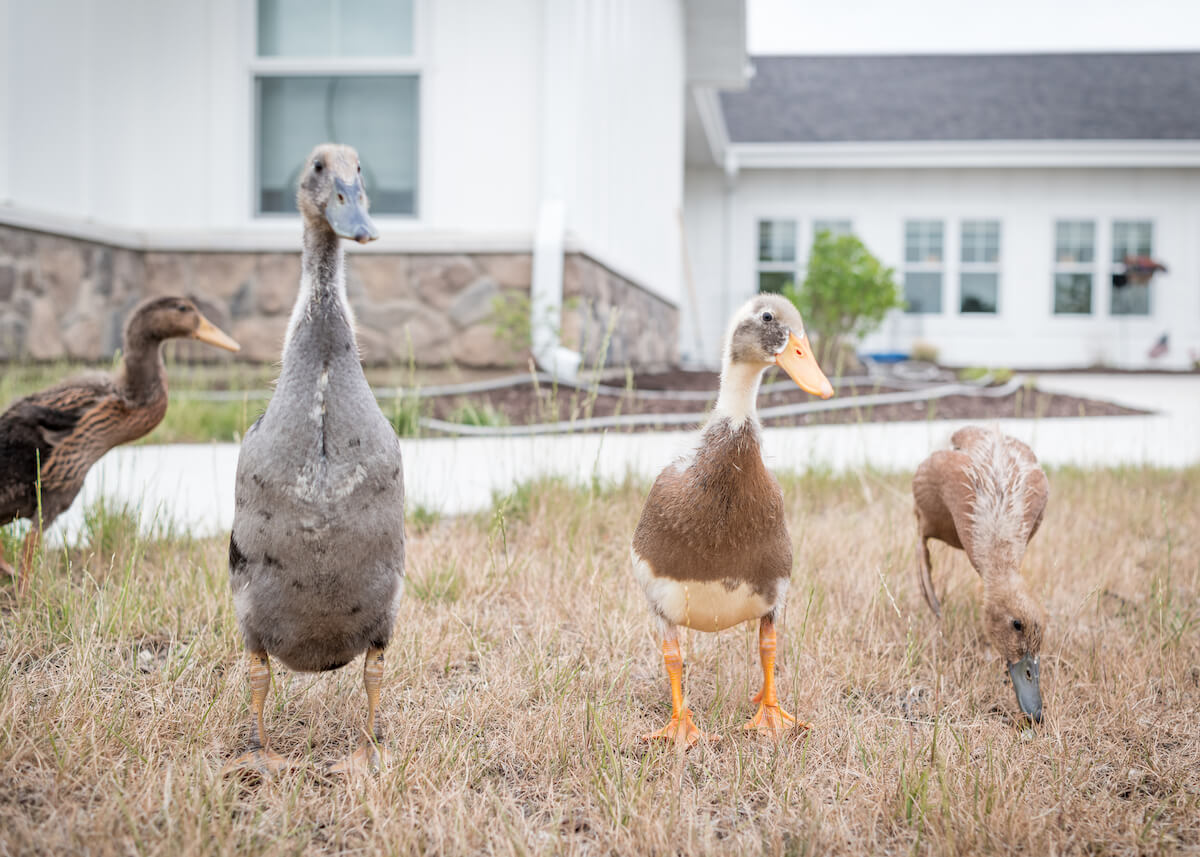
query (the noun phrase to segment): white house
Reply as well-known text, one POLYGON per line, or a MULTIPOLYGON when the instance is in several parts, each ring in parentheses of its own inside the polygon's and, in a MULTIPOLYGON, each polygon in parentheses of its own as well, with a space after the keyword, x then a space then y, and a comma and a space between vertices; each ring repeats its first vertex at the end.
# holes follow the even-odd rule
POLYGON ((530 314, 538 360, 564 368, 605 357, 609 365, 716 364, 725 318, 748 295, 801 276, 814 229, 851 230, 899 274, 910 303, 864 345, 868 351, 904 351, 926 340, 950 363, 1020 366, 1186 366, 1200 342, 1200 54, 1157 54, 918 57, 747 57, 744 0, 37 0, 0 0, 0 358, 102 358, 119 346, 120 319, 146 293, 194 292, 257 360, 275 358, 298 277, 298 224, 292 209, 292 182, 310 146, 331 138, 358 146, 383 239, 351 254, 349 284, 366 359, 495 365, 519 360, 496 325, 498 301, 530 314), (1113 286, 1125 255, 1150 255, 1168 266, 1147 285, 1113 286), (1146 356, 1165 333, 1166 356, 1146 356))
POLYGON ((147 0, 113 3, 96 0, 0 0, 0 117, 0 354, 94 357, 115 347, 120 317, 140 293, 187 289, 203 295, 260 360, 275 356, 295 284, 299 229, 293 202, 295 176, 312 145, 330 139, 354 144, 360 152, 382 239, 351 258, 351 287, 368 359, 401 359, 412 342, 417 359, 485 364, 496 360, 500 344, 462 346, 480 342, 491 302, 507 291, 532 293, 540 357, 573 359, 558 347, 559 333, 588 359, 603 343, 611 310, 620 311, 607 356, 612 363, 675 362, 681 273, 685 93, 690 84, 738 84, 746 67, 742 0, 147 0), (571 301, 562 324, 540 324, 561 302, 564 286, 571 301))
POLYGON ((908 351, 918 340, 932 344, 947 364, 1022 367, 1187 367, 1200 357, 1200 53, 1111 54, 1078 53, 1025 55, 754 57, 754 75, 744 92, 697 91, 685 186, 689 246, 701 311, 698 324, 684 328, 683 355, 710 362, 729 310, 755 292, 801 278, 815 231, 853 231, 885 263, 895 268, 908 304, 863 344, 866 351, 908 351), (1123 265, 1127 256, 1150 256, 1168 266, 1145 285, 1130 282, 1123 265), (1165 334, 1169 349, 1159 357, 1154 347, 1165 334))

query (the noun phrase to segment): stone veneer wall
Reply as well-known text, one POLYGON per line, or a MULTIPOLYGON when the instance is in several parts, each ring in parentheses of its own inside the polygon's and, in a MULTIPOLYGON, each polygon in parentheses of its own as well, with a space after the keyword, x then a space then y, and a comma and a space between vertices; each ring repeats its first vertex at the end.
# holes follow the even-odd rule
MULTIPOLYGON (((277 361, 300 276, 300 253, 244 252, 140 251, 0 225, 0 359, 107 361, 120 346, 124 321, 132 307, 145 297, 169 294, 194 295, 209 318, 244 346, 237 359, 255 363, 277 361)), ((513 331, 505 331, 492 312, 498 298, 510 297, 513 313, 527 312, 532 263, 530 254, 347 254, 347 293, 357 318, 358 339, 365 363, 407 363, 411 357, 420 365, 458 364, 473 367, 525 367, 529 352, 513 346, 513 331)), ((594 366, 602 350, 611 312, 616 311, 605 366, 658 367, 675 364, 678 316, 676 308, 582 254, 569 254, 564 264, 564 292, 567 302, 562 321, 563 344, 583 350, 588 367, 594 366)), ((193 342, 172 345, 176 359, 214 362, 231 359, 226 353, 193 342)))

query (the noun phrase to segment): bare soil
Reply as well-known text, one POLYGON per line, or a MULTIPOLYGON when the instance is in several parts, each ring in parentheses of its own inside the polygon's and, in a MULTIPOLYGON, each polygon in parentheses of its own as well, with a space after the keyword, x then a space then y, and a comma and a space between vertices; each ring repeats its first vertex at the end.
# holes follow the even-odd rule
MULTIPOLYGON (((611 395, 531 383, 464 397, 438 397, 430 399, 431 416, 454 422, 465 405, 485 405, 501 415, 513 426, 624 414, 657 414, 706 413, 715 401, 720 378, 716 372, 674 371, 632 376, 629 394, 611 395), (632 390, 711 391, 709 400, 645 399, 633 395, 632 390)), ((956 395, 922 402, 859 406, 764 420, 767 426, 791 426, 942 419, 967 420, 1134 415, 1143 412, 1107 402, 1022 388, 1009 395, 999 397, 956 395)), ((835 384, 839 399, 913 390, 911 386, 901 387, 883 382, 867 384, 835 384)), ((791 384, 784 390, 759 394, 759 409, 816 400, 791 384)), ((764 379, 764 385, 789 379, 782 373, 772 369, 764 379)), ((948 382, 930 382, 931 388, 948 382)), ((649 430, 652 426, 629 430, 649 430)))

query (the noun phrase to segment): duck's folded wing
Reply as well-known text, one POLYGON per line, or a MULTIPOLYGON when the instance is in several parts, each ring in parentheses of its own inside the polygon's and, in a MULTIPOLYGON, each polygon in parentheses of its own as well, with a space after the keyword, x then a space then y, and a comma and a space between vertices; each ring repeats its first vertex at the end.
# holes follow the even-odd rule
POLYGON ((36 393, 15 403, 0 418, 0 443, 5 461, 24 479, 36 480, 39 462, 44 478, 48 467, 57 455, 78 444, 78 436, 107 411, 119 404, 119 396, 109 383, 92 383, 64 385, 36 393))

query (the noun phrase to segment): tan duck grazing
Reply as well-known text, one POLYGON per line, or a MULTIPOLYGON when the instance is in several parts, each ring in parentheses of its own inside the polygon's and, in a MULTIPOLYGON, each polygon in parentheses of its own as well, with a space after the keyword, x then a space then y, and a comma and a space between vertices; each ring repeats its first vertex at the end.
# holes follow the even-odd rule
MULTIPOLYGON (((161 422, 168 407, 168 387, 161 345, 170 338, 190 338, 236 352, 240 346, 206 319, 189 298, 170 296, 148 299, 135 308, 125 325, 122 363, 115 372, 95 372, 78 376, 13 402, 0 417, 0 526, 24 517, 34 524, 25 540, 20 561, 22 589, 41 534, 75 500, 92 465, 113 447, 142 438, 161 422)), ((0 572, 15 573, 0 553, 0 572)))
POLYGON ((763 463, 756 398, 763 371, 779 364, 803 390, 828 399, 835 392, 815 360, 799 314, 790 302, 778 295, 760 294, 740 308, 731 321, 725 342, 719 397, 693 454, 670 465, 658 476, 646 500, 632 543, 633 570, 661 630, 663 657, 671 685, 672 713, 667 725, 643 739, 665 739, 689 747, 701 738, 718 738, 700 731, 686 706, 682 690, 682 659, 678 631, 679 625, 712 633, 752 619, 760 620, 759 647, 763 678, 762 690, 752 700, 759 703, 757 714, 744 728, 778 736, 797 722, 779 704, 774 686, 775 622, 783 612, 792 566, 792 547, 785 520, 781 486, 763 463))
POLYGON ((1021 710, 1036 722, 1041 722, 1043 710, 1039 678, 1039 659, 1047 613, 1031 595, 1019 570, 1028 544, 1040 526, 1048 497, 1048 480, 1028 445, 994 430, 971 426, 956 431, 951 438, 951 449, 935 452, 919 466, 912 482, 918 530, 918 578, 927 603, 940 619, 941 609, 932 581, 928 540, 933 538, 964 551, 983 582, 985 636, 1005 660, 1021 710))

